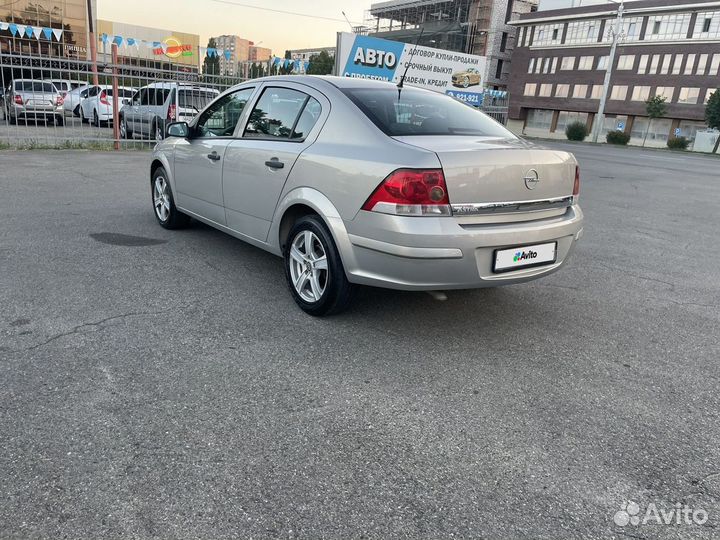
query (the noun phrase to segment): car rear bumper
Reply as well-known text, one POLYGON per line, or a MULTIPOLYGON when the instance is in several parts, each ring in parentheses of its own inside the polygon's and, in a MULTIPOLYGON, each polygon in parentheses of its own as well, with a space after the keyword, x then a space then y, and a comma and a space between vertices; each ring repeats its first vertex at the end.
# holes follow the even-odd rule
POLYGON ((37 117, 62 116, 64 113, 62 107, 50 108, 51 107, 43 108, 37 108, 22 106, 15 104, 10 109, 10 114, 15 117, 24 117, 28 118, 37 117))
POLYGON ((341 250, 348 278, 352 283, 406 290, 437 290, 491 287, 533 280, 556 271, 565 263, 582 234, 583 215, 579 206, 573 205, 561 216, 540 220, 503 224, 461 225, 453 218, 441 217, 433 218, 400 217, 361 211, 353 221, 345 223, 348 234, 347 242, 341 242, 341 250), (537 244, 557 241, 557 256, 555 262, 540 266, 501 273, 493 273, 493 266, 496 250, 537 244))

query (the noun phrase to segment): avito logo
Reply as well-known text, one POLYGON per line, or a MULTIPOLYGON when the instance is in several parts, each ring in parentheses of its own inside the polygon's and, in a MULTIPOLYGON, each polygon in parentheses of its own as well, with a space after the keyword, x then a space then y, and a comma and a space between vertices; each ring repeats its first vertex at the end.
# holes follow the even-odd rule
POLYGON ((516 262, 537 258, 538 254, 534 251, 531 250, 527 251, 517 251, 513 258, 513 261, 516 262))

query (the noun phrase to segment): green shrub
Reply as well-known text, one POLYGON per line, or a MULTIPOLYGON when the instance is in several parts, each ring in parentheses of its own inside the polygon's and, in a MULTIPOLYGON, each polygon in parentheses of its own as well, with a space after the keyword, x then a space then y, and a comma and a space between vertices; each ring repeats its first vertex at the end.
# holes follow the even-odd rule
POLYGON ((687 150, 690 141, 686 137, 680 136, 675 137, 668 138, 667 144, 668 148, 672 149, 687 150))
POLYGON ((566 126, 565 133, 568 140, 575 141, 583 141, 587 137, 588 133, 587 127, 585 123, 580 121, 574 121, 566 126))
POLYGON ((630 135, 629 135, 622 131, 611 131, 607 133, 606 139, 607 143, 612 144, 623 145, 627 145, 630 139, 630 135))

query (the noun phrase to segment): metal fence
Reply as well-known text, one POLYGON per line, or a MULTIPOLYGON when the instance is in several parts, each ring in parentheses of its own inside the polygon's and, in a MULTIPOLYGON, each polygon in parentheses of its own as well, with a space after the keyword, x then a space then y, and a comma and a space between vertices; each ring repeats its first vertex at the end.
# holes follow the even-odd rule
MULTIPOLYGON (((115 47, 108 63, 100 62, 95 73, 90 61, 29 53, 18 50, 0 53, 0 148, 65 148, 84 147, 103 149, 139 149, 151 147, 164 133, 165 124, 175 120, 190 120, 207 102, 226 89, 245 80, 239 77, 205 75, 197 68, 117 55, 115 47)), ((508 93, 488 91, 484 95, 480 109, 503 124, 507 121, 508 93)))

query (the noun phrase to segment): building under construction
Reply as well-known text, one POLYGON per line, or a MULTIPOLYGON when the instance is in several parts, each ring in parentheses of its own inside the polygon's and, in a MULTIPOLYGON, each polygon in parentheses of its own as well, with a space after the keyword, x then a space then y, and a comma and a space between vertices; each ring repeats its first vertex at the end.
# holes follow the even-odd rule
POLYGON ((515 43, 516 29, 506 23, 522 14, 536 10, 538 0, 391 0, 372 4, 366 15, 363 27, 355 28, 356 32, 366 33, 378 37, 430 47, 474 54, 488 57, 487 70, 484 78, 487 88, 505 89, 510 71, 510 59, 515 43))

